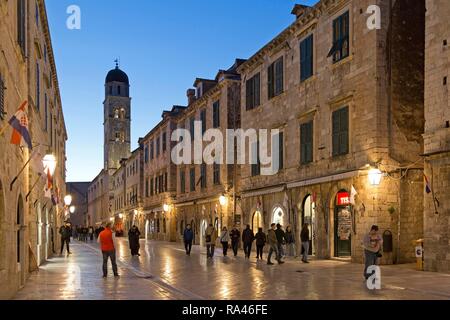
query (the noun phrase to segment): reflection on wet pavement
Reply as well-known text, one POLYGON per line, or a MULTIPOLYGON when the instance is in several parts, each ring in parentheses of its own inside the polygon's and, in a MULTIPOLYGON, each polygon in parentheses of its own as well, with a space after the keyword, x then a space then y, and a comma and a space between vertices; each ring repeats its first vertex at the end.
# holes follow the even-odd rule
POLYGON ((102 258, 96 242, 84 244, 76 242, 72 246, 74 254, 68 257, 55 257, 42 267, 38 273, 32 275, 24 289, 19 292, 16 299, 77 299, 90 300, 129 299, 212 299, 216 300, 249 299, 305 299, 309 300, 326 299, 450 299, 450 275, 415 271, 411 265, 382 267, 382 291, 369 291, 362 279, 362 265, 330 260, 313 261, 306 265, 297 260, 288 260, 286 264, 269 266, 263 261, 258 261, 253 257, 249 260, 245 260, 242 253, 237 257, 223 257, 217 249, 215 259, 207 259, 205 249, 194 245, 191 256, 186 256, 181 244, 145 241, 141 242, 141 257, 131 257, 126 239, 120 239, 117 251, 120 279, 113 278, 111 272, 107 279, 103 279, 101 270, 102 258))

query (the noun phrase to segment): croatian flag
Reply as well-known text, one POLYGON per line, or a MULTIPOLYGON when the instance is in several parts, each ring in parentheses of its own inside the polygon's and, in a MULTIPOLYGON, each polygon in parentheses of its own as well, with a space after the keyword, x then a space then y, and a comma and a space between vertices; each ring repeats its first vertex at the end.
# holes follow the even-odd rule
POLYGON ((425 189, 427 194, 430 194, 432 191, 431 186, 428 179, 426 175, 424 175, 425 183, 425 189))
POLYGON ((25 112, 25 108, 27 104, 27 101, 24 101, 13 117, 9 120, 9 124, 13 127, 13 131, 11 139, 11 144, 25 146, 32 150, 32 143, 28 128, 28 118, 25 112))

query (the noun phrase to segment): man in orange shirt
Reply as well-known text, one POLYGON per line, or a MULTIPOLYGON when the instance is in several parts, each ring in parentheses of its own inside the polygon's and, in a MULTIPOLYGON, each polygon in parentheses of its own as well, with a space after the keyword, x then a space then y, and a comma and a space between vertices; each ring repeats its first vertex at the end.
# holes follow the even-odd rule
POLYGON ((115 237, 111 228, 111 223, 108 223, 105 229, 99 235, 98 239, 98 243, 100 243, 103 256, 103 278, 107 278, 107 266, 108 258, 112 259, 111 260, 113 271, 115 277, 119 277, 118 270, 116 262, 115 237))

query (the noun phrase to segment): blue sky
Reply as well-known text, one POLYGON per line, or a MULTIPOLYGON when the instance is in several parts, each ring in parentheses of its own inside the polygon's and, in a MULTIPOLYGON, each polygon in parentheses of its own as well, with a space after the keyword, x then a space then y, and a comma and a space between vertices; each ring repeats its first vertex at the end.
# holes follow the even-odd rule
POLYGON ((295 20, 290 12, 295 3, 314 4, 315 0, 135 0, 47 0, 46 3, 56 61, 65 117, 69 138, 67 146, 67 181, 90 181, 97 175, 103 164, 103 116, 104 82, 107 72, 114 67, 114 60, 120 57, 122 69, 128 74, 131 84, 132 108, 132 148, 137 147, 137 141, 159 122, 163 110, 177 104, 186 105, 186 90, 191 87, 196 77, 213 78, 219 69, 225 69, 232 65, 235 58, 248 58, 295 20), (78 5, 81 9, 81 30, 66 29, 67 9, 69 5, 78 5))

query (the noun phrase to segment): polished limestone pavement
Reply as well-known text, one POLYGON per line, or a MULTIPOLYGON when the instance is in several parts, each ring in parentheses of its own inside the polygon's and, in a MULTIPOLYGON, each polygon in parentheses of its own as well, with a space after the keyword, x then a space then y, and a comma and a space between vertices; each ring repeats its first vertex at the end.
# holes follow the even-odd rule
POLYGON ((17 300, 195 300, 211 299, 216 300, 266 299, 270 300, 279 299, 313 300, 322 299, 363 299, 367 300, 390 299, 400 300, 405 299, 450 300, 450 275, 415 271, 413 265, 382 266, 382 290, 369 291, 362 277, 362 265, 332 260, 312 260, 310 264, 304 264, 297 259, 287 260, 286 264, 269 266, 263 261, 256 261, 254 251, 250 260, 244 259, 242 250, 237 257, 223 257, 218 248, 213 259, 206 259, 206 249, 194 245, 191 256, 187 256, 180 244, 149 241, 141 241, 141 257, 131 257, 126 239, 120 239, 117 252, 120 278, 113 277, 109 263, 109 277, 103 280, 101 268, 102 260, 97 242, 88 243, 72 242, 72 255, 52 258, 30 277, 26 285, 16 296, 17 300))

